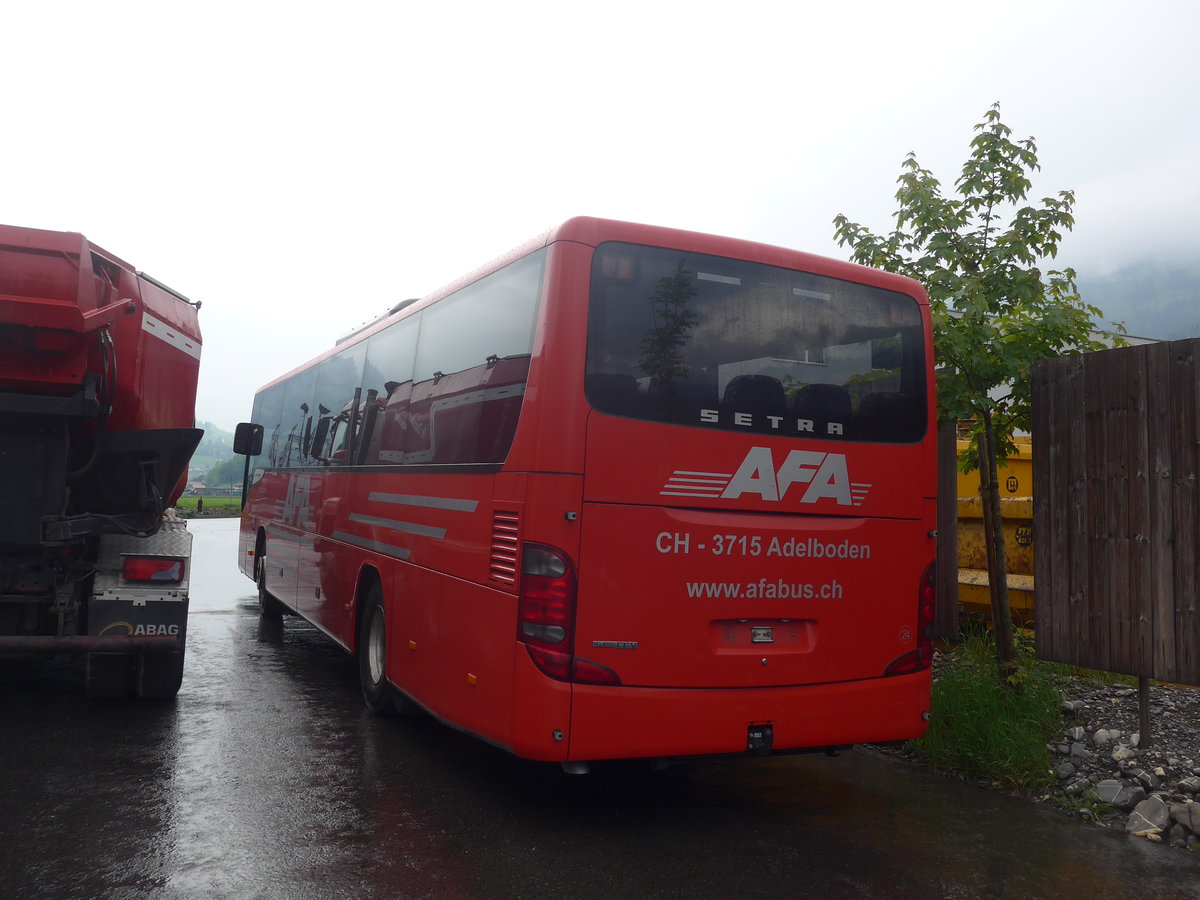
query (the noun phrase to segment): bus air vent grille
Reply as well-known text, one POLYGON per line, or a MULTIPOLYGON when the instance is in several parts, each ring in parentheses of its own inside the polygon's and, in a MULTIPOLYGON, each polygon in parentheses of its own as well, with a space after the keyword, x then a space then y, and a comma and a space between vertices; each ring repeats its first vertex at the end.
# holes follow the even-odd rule
POLYGON ((516 587, 519 540, 519 515, 515 512, 495 510, 493 514, 493 528, 491 546, 489 573, 489 580, 512 587, 516 587))

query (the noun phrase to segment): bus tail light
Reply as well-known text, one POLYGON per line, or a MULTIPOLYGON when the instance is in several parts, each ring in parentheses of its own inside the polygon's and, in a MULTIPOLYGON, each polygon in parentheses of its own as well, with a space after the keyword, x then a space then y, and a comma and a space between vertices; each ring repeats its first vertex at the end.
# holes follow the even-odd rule
POLYGON ((548 546, 525 542, 522 546, 518 614, 518 640, 525 644, 531 659, 541 672, 553 678, 564 681, 606 684, 619 684, 620 680, 614 671, 600 664, 573 656, 577 584, 573 566, 565 553, 548 546))
POLYGON ((183 581, 186 563, 184 559, 179 558, 132 556, 126 556, 123 561, 123 577, 126 582, 147 582, 159 584, 178 584, 183 581))
POLYGON ((935 564, 931 562, 925 570, 920 580, 918 591, 917 626, 916 634, 917 648, 891 661, 883 674, 887 676, 916 673, 927 669, 932 665, 933 648, 933 634, 936 612, 936 599, 935 564))

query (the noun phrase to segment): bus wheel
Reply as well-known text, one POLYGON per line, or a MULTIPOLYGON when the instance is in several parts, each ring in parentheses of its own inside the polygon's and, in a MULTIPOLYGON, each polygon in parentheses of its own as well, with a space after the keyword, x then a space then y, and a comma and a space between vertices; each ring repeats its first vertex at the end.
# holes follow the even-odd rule
POLYGON ((87 653, 85 663, 85 693, 88 698, 97 699, 110 699, 123 698, 129 693, 133 679, 132 657, 125 654, 103 653, 87 653))
POLYGON ((283 607, 279 600, 270 594, 266 586, 266 558, 261 556, 258 560, 258 572, 257 583, 260 608, 260 616, 263 620, 271 622, 281 622, 283 607))
POLYGON ((366 598, 360 624, 357 649, 360 679, 365 704, 372 713, 386 715, 394 711, 393 691, 386 678, 386 622, 381 588, 377 584, 372 586, 366 598))
POLYGON ((142 654, 138 663, 136 688, 138 696, 144 699, 169 699, 175 697, 182 683, 184 663, 184 651, 174 651, 169 653, 149 654, 142 654))

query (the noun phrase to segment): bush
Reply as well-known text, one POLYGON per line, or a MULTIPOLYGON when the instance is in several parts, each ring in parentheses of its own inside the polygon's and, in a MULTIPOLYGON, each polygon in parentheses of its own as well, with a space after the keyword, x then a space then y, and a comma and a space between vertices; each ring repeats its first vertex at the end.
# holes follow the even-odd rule
POLYGON ((1061 695, 1055 684, 1052 668, 1038 663, 1027 649, 1020 653, 1021 677, 1015 684, 1002 680, 998 673, 994 644, 989 635, 968 636, 960 646, 943 655, 935 669, 930 726, 925 736, 914 743, 914 750, 935 767, 956 770, 975 778, 983 778, 1019 789, 1045 788, 1053 782, 1048 744, 1061 730, 1061 695))

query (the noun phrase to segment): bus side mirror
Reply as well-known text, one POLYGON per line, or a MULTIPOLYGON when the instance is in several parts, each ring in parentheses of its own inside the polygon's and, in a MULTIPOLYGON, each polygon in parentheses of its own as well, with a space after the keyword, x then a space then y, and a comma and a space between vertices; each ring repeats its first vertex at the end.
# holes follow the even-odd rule
POLYGON ((261 454, 264 434, 264 427, 258 424, 248 423, 239 423, 235 430, 233 450, 236 455, 257 456, 261 454))

